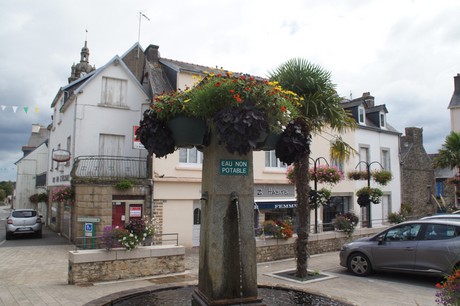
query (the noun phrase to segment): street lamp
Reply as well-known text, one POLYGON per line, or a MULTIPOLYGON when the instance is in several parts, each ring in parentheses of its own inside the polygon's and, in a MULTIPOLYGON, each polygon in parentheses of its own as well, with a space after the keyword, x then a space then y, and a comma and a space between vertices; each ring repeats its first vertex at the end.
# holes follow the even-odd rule
MULTIPOLYGON (((365 161, 361 161, 356 165, 355 169, 362 163, 366 165, 367 177, 367 187, 370 188, 370 182, 371 176, 370 169, 372 164, 379 164, 382 169, 384 169, 384 167, 377 161, 369 162, 365 161)), ((369 202, 368 206, 369 206, 367 211, 368 223, 368 228, 372 228, 371 211, 371 205, 369 202)))
MULTIPOLYGON (((311 158, 309 159, 313 161, 315 177, 314 175, 314 189, 316 193, 317 191, 317 182, 318 184, 317 175, 316 177, 317 166, 320 165, 321 160, 324 160, 328 167, 329 165, 327 161, 324 157, 319 157, 315 159, 311 158)), ((315 233, 318 233, 318 208, 315 204, 315 233)))

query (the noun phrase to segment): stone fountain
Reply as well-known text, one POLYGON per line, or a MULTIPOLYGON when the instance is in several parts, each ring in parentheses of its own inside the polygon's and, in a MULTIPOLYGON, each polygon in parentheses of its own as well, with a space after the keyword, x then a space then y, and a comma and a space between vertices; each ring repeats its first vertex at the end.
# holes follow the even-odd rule
POLYGON ((203 149, 204 156, 202 178, 202 216, 199 257, 199 281, 197 289, 193 293, 193 305, 231 305, 235 304, 256 305, 263 305, 258 297, 257 278, 256 247, 254 232, 254 217, 253 158, 252 151, 245 155, 232 154, 228 152, 224 145, 220 145, 215 137, 212 137, 211 144, 203 149))

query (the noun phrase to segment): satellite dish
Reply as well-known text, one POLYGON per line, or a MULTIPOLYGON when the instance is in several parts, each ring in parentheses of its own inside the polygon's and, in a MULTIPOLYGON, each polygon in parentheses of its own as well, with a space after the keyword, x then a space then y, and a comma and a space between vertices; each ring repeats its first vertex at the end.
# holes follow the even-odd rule
POLYGON ((58 162, 66 162, 70 160, 71 158, 71 153, 67 150, 60 149, 56 150, 53 150, 52 155, 52 160, 58 162))

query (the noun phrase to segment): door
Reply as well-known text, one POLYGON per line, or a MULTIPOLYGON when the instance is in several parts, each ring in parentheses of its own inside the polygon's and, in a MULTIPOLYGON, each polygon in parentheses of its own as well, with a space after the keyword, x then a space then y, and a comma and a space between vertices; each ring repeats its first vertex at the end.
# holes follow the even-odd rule
POLYGON ((413 270, 415 263, 417 246, 419 242, 419 235, 421 227, 421 224, 409 224, 405 225, 401 225, 390 229, 380 236, 381 242, 372 246, 372 256, 374 259, 374 264, 377 269, 388 269, 386 270, 397 269, 402 270, 406 269, 413 270))
MULTIPOLYGON (((99 156, 124 156, 124 150, 125 136, 121 135, 99 134, 99 156)), ((98 167, 97 172, 99 176, 114 177, 123 177, 125 173, 123 168, 117 168, 118 164, 114 161, 109 159, 100 159, 98 162, 98 167)))
POLYGON ((125 211, 126 207, 126 203, 124 202, 112 202, 112 226, 115 227, 117 226, 121 228, 124 228, 126 220, 125 211))

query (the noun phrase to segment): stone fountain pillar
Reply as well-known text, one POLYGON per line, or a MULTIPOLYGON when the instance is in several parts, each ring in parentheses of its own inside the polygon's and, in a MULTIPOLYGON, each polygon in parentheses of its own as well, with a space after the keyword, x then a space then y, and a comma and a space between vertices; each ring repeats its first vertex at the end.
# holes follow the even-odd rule
POLYGON ((212 137, 211 144, 204 148, 204 156, 202 178, 202 215, 199 258, 199 282, 198 287, 193 294, 193 305, 230 305, 237 304, 262 305, 257 296, 257 281, 256 248, 254 233, 254 195, 253 160, 252 151, 246 155, 232 154, 227 151, 224 145, 219 145, 216 138, 212 137))

